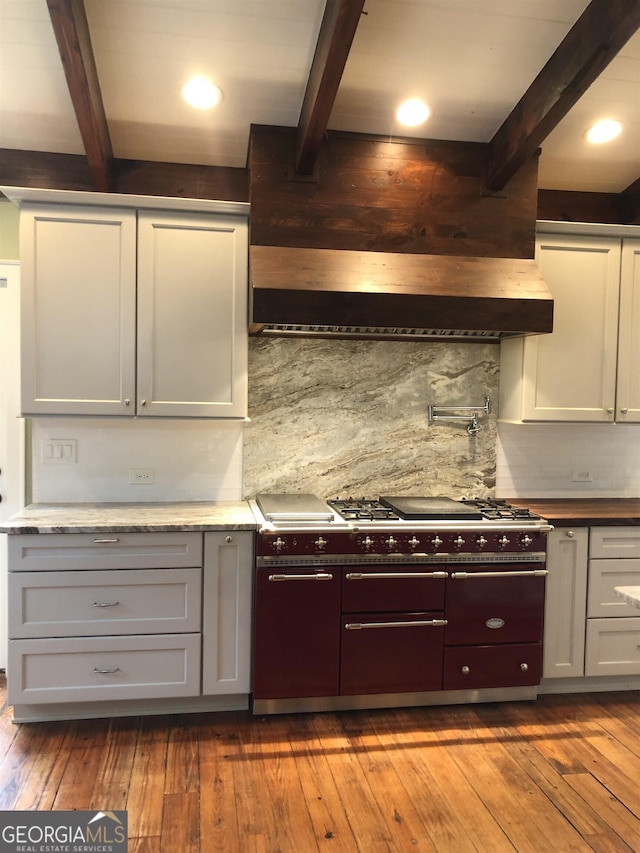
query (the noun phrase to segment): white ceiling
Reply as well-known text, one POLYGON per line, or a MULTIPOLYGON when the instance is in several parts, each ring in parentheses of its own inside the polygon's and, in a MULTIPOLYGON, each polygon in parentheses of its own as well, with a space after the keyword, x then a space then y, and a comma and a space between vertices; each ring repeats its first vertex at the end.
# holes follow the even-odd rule
MULTIPOLYGON (((118 158, 245 167, 250 124, 297 125, 325 0, 84 0, 114 154, 118 158), (197 112, 182 102, 179 89, 192 73, 207 73, 224 91, 224 102, 212 112, 197 112)), ((487 143, 588 4, 588 0, 367 0, 329 122, 330 129, 487 143), (394 123, 393 114, 400 99, 420 95, 432 106, 432 118, 412 133, 394 123)), ((550 189, 620 192, 640 177, 640 36, 638 32, 543 144, 540 165, 540 187, 550 189), (593 120, 605 116, 623 120, 625 135, 606 146, 587 146, 583 132, 593 120)), ((45 0, 0 0, 0 148, 84 154, 45 0)))

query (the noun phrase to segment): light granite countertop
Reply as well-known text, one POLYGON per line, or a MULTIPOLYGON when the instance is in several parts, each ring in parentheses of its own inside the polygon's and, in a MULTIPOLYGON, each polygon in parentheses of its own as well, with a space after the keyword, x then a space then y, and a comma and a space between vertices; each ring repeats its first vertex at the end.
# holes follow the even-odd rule
POLYGON ((257 525, 248 503, 244 501, 229 502, 125 503, 31 504, 5 522, 0 523, 0 533, 17 534, 58 533, 93 533, 106 531, 133 532, 210 531, 223 530, 254 530, 257 525))
POLYGON ((619 598, 623 599, 627 603, 640 609, 640 586, 622 586, 618 587, 615 587, 615 591, 619 598))

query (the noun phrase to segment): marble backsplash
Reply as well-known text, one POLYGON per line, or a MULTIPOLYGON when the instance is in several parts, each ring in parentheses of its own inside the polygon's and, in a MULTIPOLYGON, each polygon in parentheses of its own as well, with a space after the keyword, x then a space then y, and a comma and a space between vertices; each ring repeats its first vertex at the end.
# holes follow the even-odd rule
POLYGON ((249 421, 244 430, 244 495, 251 498, 258 492, 311 492, 322 498, 405 493, 449 496, 454 498, 493 495, 496 467, 496 414, 498 401, 499 349, 495 344, 481 344, 287 338, 251 338, 249 349, 249 421), (494 413, 480 416, 482 430, 473 438, 462 423, 427 423, 427 404, 440 406, 483 405, 486 394, 491 395, 494 413))

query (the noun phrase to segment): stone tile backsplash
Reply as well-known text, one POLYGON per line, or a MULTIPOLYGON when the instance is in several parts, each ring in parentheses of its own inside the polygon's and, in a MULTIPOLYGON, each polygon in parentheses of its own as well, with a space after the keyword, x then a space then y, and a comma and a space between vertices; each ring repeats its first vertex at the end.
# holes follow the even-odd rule
POLYGON ((463 423, 427 424, 427 405, 483 405, 486 393, 497 403, 499 348, 493 344, 474 344, 264 337, 249 339, 249 422, 244 433, 244 491, 247 498, 259 492, 309 492, 325 497, 408 493, 460 497, 492 495, 495 483, 495 414, 481 416, 482 431, 475 437, 469 436, 463 423))

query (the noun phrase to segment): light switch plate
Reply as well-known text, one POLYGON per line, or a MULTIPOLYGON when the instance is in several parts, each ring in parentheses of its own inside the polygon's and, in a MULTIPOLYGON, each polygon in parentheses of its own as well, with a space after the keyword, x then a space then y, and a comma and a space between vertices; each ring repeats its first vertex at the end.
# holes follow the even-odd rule
POLYGON ((43 464, 53 465, 72 464, 77 462, 77 439, 44 439, 41 444, 42 460, 43 464))

